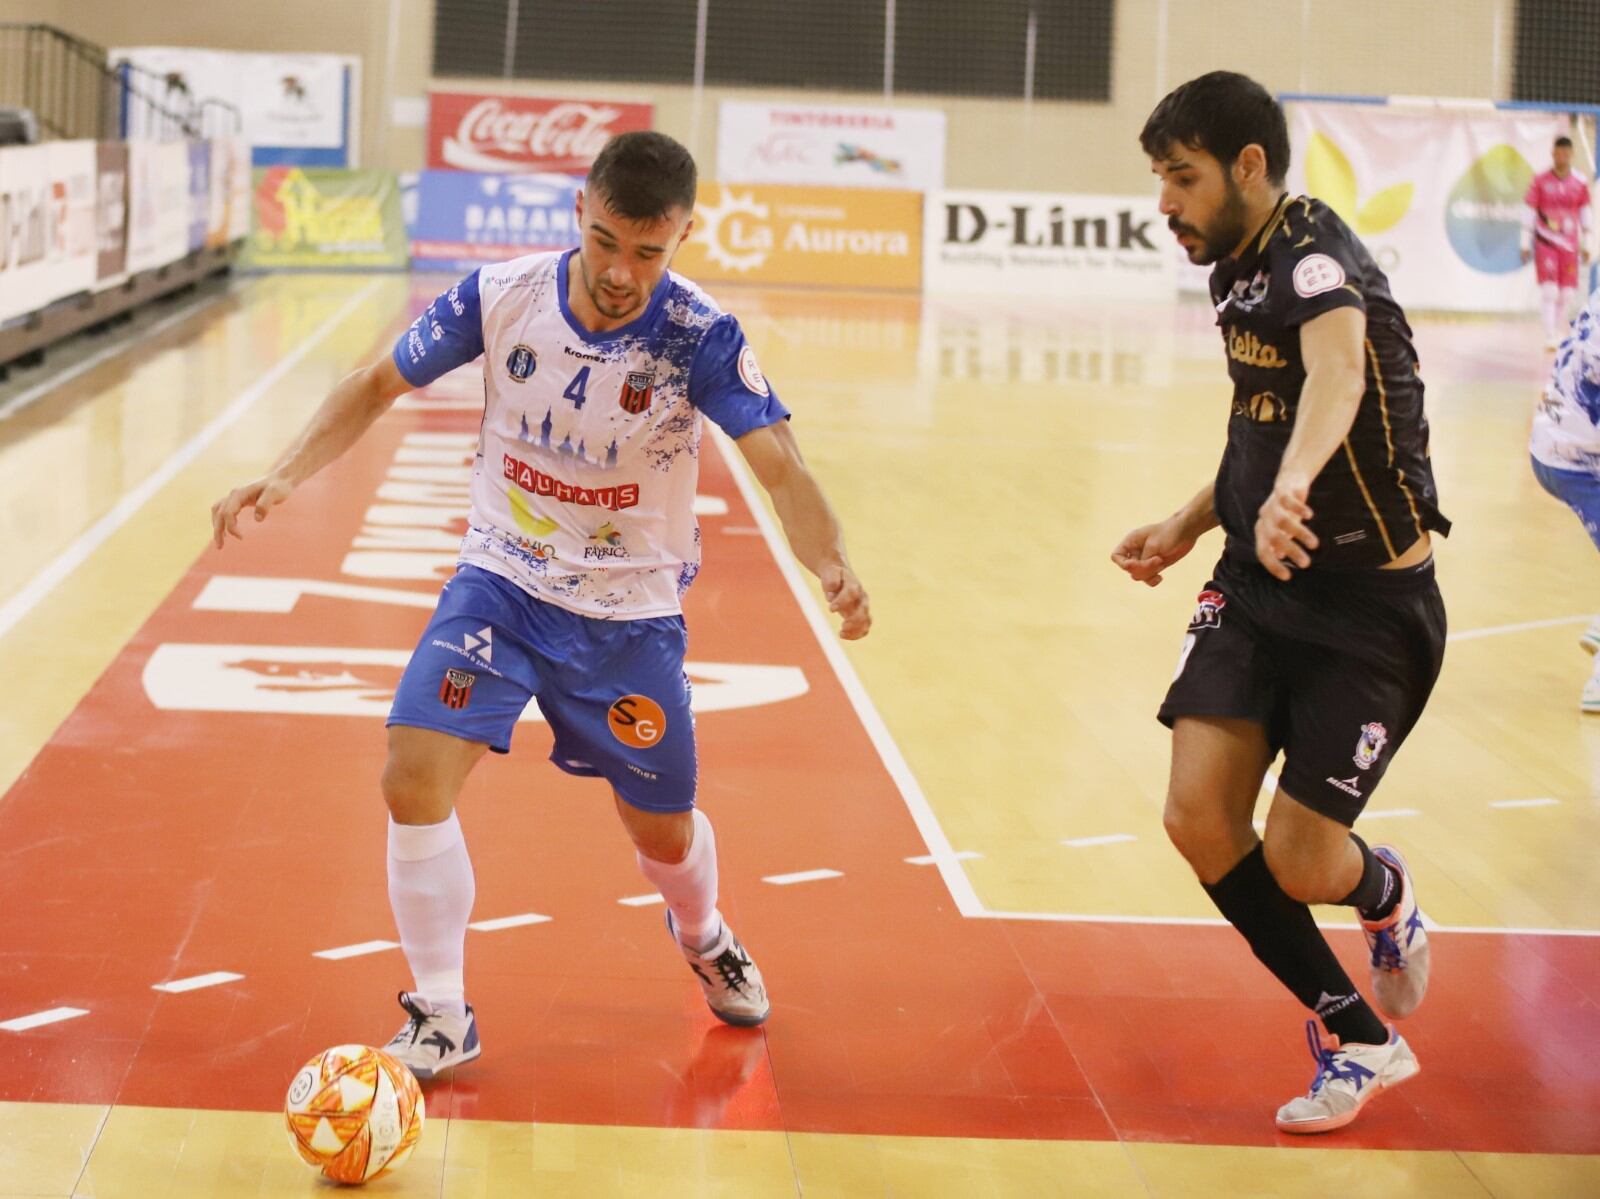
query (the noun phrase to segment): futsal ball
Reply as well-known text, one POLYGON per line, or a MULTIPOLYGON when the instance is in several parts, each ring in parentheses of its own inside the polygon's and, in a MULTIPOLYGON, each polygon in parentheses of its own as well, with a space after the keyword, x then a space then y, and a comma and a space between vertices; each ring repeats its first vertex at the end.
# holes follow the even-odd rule
POLYGON ((400 1061, 380 1050, 360 1045, 338 1045, 315 1056, 295 1076, 288 1091, 285 1107, 287 1129, 292 1145, 302 1160, 330 1180, 344 1184, 360 1184, 401 1167, 419 1140, 424 1122, 424 1100, 416 1079, 400 1061))

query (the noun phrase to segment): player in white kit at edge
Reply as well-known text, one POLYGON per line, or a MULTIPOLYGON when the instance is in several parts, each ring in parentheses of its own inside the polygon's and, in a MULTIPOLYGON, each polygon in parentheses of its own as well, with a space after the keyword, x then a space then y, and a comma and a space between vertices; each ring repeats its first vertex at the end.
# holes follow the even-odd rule
POLYGON ((475 271, 435 300, 385 357, 342 380, 273 469, 213 505, 213 535, 219 549, 246 506, 261 520, 299 484, 342 454, 400 396, 482 356, 486 404, 472 477, 470 518, 458 565, 403 675, 391 713, 382 791, 388 807, 388 888, 396 924, 416 986, 399 997, 408 1021, 387 1047, 422 1079, 479 1056, 476 1016, 464 999, 464 941, 474 896, 473 872, 453 806, 483 751, 507 752, 515 722, 531 697, 555 733, 552 760, 567 772, 606 779, 644 875, 667 901, 667 924, 719 1019, 738 1025, 760 1024, 770 1011, 760 972, 717 912, 717 857, 712 825, 695 804, 697 766, 680 601, 699 568, 700 536, 693 510, 704 415, 733 438, 769 495, 796 557, 816 575, 847 640, 865 636, 871 624, 867 595, 849 565, 838 521, 799 454, 784 408, 764 378, 738 324, 695 285, 667 268, 692 226, 697 168, 685 147, 653 131, 613 137, 598 157, 576 205, 582 244, 574 251, 535 254, 475 271))

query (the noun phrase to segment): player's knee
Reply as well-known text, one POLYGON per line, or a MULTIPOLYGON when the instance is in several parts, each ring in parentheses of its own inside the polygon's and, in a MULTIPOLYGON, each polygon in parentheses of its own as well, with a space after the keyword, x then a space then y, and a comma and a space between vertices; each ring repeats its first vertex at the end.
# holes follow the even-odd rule
POLYGON ((1182 856, 1203 875, 1207 863, 1219 854, 1219 850, 1227 842, 1227 831, 1219 815, 1205 804, 1176 793, 1169 793, 1163 815, 1163 824, 1169 839, 1182 856))
POLYGON ((1269 835, 1263 845, 1268 868, 1283 892, 1296 902, 1310 904, 1328 902, 1327 887, 1328 872, 1324 864, 1286 844, 1282 839, 1269 835))
POLYGON ((391 817, 399 824, 428 824, 447 819, 454 800, 440 784, 436 771, 429 769, 427 764, 407 756, 391 752, 386 761, 381 780, 381 791, 391 817))

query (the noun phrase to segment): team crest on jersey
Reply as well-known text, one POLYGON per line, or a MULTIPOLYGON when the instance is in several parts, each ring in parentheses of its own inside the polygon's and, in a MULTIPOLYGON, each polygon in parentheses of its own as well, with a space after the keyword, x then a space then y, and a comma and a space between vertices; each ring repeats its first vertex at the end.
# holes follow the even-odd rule
POLYGON ((1386 727, 1381 723, 1373 722, 1363 726, 1354 757, 1354 763, 1362 770, 1368 770, 1376 763, 1388 739, 1386 727))
POLYGON ((622 409, 632 415, 638 415, 644 412, 650 407, 654 378, 653 372, 636 371, 627 373, 619 399, 619 404, 622 409))
POLYGON ((506 361, 506 369, 511 378, 518 382, 524 381, 533 375, 537 368, 537 354, 532 348, 524 344, 518 344, 511 351, 506 361))
POLYGON ((1226 605, 1226 597, 1220 591, 1208 590, 1200 592, 1197 601, 1197 607, 1189 625, 1190 631, 1208 628, 1215 628, 1220 626, 1222 611, 1226 605))
POLYGON ((464 709, 469 703, 471 691, 476 680, 476 675, 467 671, 451 668, 446 670, 439 694, 440 701, 446 706, 453 709, 464 709))

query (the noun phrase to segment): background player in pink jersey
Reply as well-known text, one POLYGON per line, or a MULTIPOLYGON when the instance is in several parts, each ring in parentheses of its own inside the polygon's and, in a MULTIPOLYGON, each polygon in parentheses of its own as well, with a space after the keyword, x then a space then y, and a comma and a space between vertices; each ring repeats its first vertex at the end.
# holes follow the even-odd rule
POLYGON ((1572 171, 1573 142, 1563 135, 1554 142, 1552 168, 1534 178, 1524 198, 1528 211, 1521 250, 1524 263, 1533 257, 1541 290, 1541 306, 1547 349, 1556 349, 1578 286, 1579 261, 1590 261, 1588 241, 1592 218, 1590 190, 1585 180, 1572 171))

